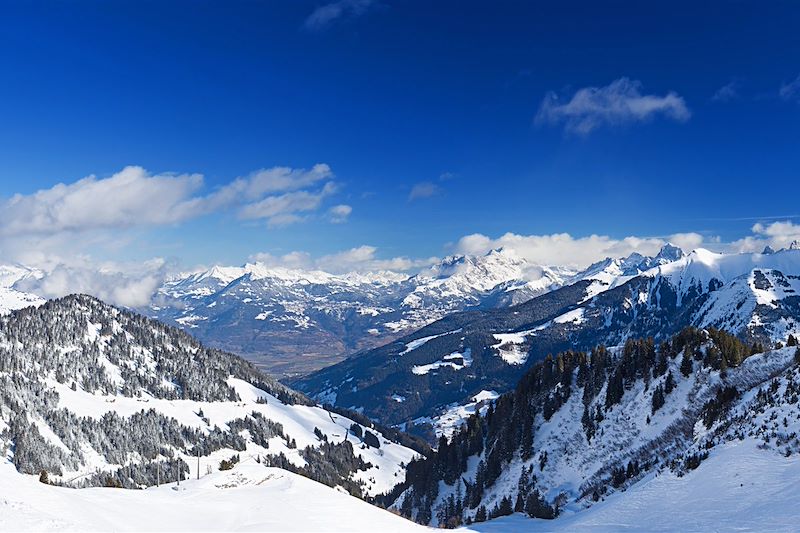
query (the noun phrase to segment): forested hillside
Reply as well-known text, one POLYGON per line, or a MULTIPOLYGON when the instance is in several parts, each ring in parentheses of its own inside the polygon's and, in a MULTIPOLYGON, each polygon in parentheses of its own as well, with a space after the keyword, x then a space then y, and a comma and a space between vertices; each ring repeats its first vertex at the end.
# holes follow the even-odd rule
POLYGON ((579 511, 658 472, 673 472, 680 476, 696 468, 717 445, 748 438, 760 442, 765 453, 791 455, 800 451, 800 415, 796 408, 800 386, 800 352, 792 335, 789 347, 765 352, 759 344, 748 345, 722 330, 688 328, 657 346, 652 339, 630 340, 613 351, 600 345, 589 352, 567 351, 545 359, 525 374, 514 391, 500 397, 484 416, 473 415, 451 439, 441 438, 435 455, 410 463, 406 482, 383 500, 419 523, 451 527, 520 512, 532 517, 553 519, 564 507, 579 511))
POLYGON ((365 419, 358 421, 316 407, 301 394, 290 390, 237 356, 204 347, 186 333, 86 296, 72 296, 0 317, 0 451, 23 473, 36 475, 49 482, 74 486, 112 485, 133 488, 229 468, 241 460, 250 459, 291 470, 331 486, 341 486, 354 495, 365 496, 386 490, 404 479, 404 467, 417 453, 386 438, 375 425, 365 419))

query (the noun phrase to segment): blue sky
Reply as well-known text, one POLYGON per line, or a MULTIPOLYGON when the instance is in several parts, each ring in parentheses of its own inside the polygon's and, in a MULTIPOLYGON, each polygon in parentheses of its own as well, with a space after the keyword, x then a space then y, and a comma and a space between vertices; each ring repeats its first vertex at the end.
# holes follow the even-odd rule
MULTIPOLYGON (((7 217, 0 225, 0 252, 5 260, 36 262, 81 260, 135 262, 158 257, 183 265, 242 262, 253 256, 290 264, 301 250, 303 263, 341 268, 342 251, 355 250, 345 261, 367 261, 368 266, 419 266, 428 257, 504 244, 540 242, 522 238, 567 233, 576 240, 596 233, 605 239, 594 255, 637 247, 624 237, 665 239, 684 233, 683 243, 744 249, 797 236, 800 156, 800 7, 792 3, 680 3, 648 8, 639 3, 432 2, 348 0, 275 2, 5 2, 0 5, 0 191, 7 217), (216 203, 209 200, 236 181, 254 183, 254 172, 279 167, 295 170, 268 174, 274 182, 216 203), (143 168, 127 175, 135 187, 95 189, 131 165, 143 168), (315 178, 307 173, 319 164, 328 166, 315 178), (408 263, 375 262, 404 257, 408 263)), ((572 259, 568 252, 554 253, 552 262, 572 259)), ((531 258, 547 261, 539 250, 531 258)))

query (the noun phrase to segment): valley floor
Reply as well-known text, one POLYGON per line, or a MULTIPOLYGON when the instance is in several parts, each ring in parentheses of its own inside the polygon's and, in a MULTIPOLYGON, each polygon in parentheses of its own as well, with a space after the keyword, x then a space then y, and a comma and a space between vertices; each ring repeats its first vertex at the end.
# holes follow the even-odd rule
POLYGON ((797 502, 800 491, 800 456, 784 457, 771 450, 759 450, 751 439, 728 445, 716 450, 695 470, 680 479, 670 472, 645 479, 624 492, 618 493, 586 510, 572 513, 568 510, 557 520, 532 520, 519 514, 471 526, 466 530, 487 533, 523 531, 530 532, 640 532, 795 532, 800 530, 800 507, 797 502))
POLYGON ((426 529, 402 518, 343 493, 287 471, 246 462, 227 472, 215 472, 200 479, 183 482, 180 490, 174 490, 175 484, 142 490, 111 489, 107 488, 72 489, 43 485, 33 476, 20 475, 8 462, 0 465, 0 531, 321 531, 379 531, 383 532, 422 531, 426 529))

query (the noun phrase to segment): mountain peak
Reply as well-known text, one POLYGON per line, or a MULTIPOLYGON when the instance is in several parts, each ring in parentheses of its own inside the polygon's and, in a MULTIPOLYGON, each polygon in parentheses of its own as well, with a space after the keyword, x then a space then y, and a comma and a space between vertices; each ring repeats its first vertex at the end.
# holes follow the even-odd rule
POLYGON ((664 244, 655 258, 657 260, 664 260, 668 262, 676 261, 682 258, 686 255, 683 250, 679 247, 669 242, 664 244))

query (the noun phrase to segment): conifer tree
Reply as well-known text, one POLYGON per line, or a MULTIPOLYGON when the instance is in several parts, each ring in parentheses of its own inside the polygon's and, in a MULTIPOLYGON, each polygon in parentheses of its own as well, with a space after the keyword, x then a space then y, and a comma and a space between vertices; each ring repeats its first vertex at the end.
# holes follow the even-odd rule
POLYGON ((684 352, 682 361, 680 367, 681 374, 685 377, 689 377, 693 371, 693 364, 691 356, 687 345, 687 349, 684 352))

